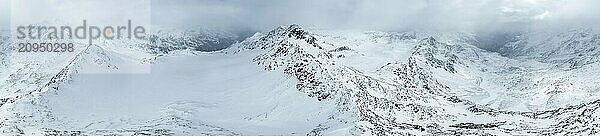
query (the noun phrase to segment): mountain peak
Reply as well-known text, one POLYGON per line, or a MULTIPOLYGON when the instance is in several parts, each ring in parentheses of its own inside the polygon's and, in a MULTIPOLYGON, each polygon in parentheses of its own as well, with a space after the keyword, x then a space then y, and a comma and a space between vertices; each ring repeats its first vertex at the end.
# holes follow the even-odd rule
POLYGON ((430 36, 430 37, 422 39, 420 43, 423 45, 435 45, 437 42, 437 40, 433 37, 430 36))
POLYGON ((299 46, 304 46, 309 45, 309 47, 314 47, 319 49, 323 48, 317 44, 317 39, 310 33, 306 30, 295 24, 291 25, 286 27, 282 26, 276 28, 272 30, 265 34, 258 33, 242 42, 239 44, 242 50, 245 49, 270 49, 275 46, 279 46, 283 44, 290 43, 290 41, 301 40, 302 44, 300 44, 297 42, 291 42, 299 46))
POLYGON ((291 24, 287 29, 287 33, 288 37, 298 39, 305 39, 306 42, 310 44, 315 44, 316 40, 310 33, 306 31, 296 24, 291 24))

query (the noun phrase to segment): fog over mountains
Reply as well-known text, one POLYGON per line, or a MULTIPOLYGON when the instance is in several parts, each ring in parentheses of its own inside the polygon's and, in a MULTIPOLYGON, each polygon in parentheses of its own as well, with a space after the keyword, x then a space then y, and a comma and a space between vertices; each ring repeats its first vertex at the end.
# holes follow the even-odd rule
POLYGON ((200 24, 216 26, 244 26, 258 28, 265 31, 277 25, 284 24, 299 24, 324 28, 382 29, 387 30, 405 30, 410 29, 433 30, 474 31, 513 29, 520 29, 532 27, 546 27, 550 25, 563 28, 563 24, 575 25, 580 24, 595 25, 599 18, 593 15, 599 11, 596 7, 599 3, 592 0, 466 0, 455 1, 435 0, 424 1, 418 0, 380 0, 376 1, 354 0, 339 0, 321 1, 317 0, 301 1, 281 1, 273 0, 245 1, 227 0, 215 1, 207 0, 182 2, 178 1, 164 1, 158 0, 153 2, 152 11, 154 22, 158 24, 200 24))
POLYGON ((528 0, 396 1, 312 1, 237 1, 233 0, 167 1, 156 0, 152 2, 152 29, 143 40, 99 40, 93 44, 76 43, 74 52, 48 53, 18 52, 10 27, 0 27, 0 135, 378 135, 598 135, 600 131, 600 79, 600 33, 598 27, 597 2, 589 0, 556 1, 528 0))

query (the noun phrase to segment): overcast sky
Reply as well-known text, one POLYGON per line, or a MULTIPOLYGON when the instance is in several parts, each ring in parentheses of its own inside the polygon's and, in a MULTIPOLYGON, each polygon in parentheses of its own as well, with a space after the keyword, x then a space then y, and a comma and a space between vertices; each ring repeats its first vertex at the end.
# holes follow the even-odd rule
POLYGON ((10 21, 9 22, 10 14, 10 7, 9 0, 0 0, 0 26, 8 26, 10 21))
POLYGON ((331 28, 395 29, 407 29, 466 30, 488 29, 493 28, 499 29, 543 26, 561 24, 559 25, 597 24, 600 16, 600 1, 594 0, 259 0, 255 1, 245 0, 152 0, 153 24, 190 24, 213 25, 238 25, 261 28, 294 23, 304 25, 331 28))
MULTIPOLYGON (((534 27, 550 27, 598 24, 600 19, 600 1, 594 0, 151 0, 151 19, 153 24, 162 25, 184 25, 217 26, 226 27, 241 26, 259 29, 269 29, 279 25, 295 24, 325 28, 344 28, 398 30, 409 29, 467 31, 513 29, 520 29, 534 27)), ((8 0, 0 0, 0 25, 7 25, 10 17, 8 0)))

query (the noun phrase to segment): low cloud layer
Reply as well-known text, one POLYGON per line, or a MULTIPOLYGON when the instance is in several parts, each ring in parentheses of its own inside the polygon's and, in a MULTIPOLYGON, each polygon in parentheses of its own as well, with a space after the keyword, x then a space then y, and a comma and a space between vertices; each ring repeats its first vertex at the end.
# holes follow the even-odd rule
MULTIPOLYGON (((406 29, 457 31, 485 31, 560 28, 582 26, 599 28, 600 18, 600 7, 600 1, 592 0, 284 0, 155 0, 151 0, 152 23, 159 25, 196 25, 214 27, 247 27, 262 30, 269 29, 279 25, 283 25, 295 23, 310 27, 352 29, 408 30, 406 29)), ((7 25, 10 20, 10 0, 0 0, 0 26, 7 25)))
POLYGON ((557 26, 593 25, 600 22, 597 13, 600 13, 600 1, 588 0, 293 0, 289 1, 273 0, 260 0, 256 1, 238 0, 153 0, 152 5, 153 23, 157 24, 180 25, 235 26, 243 26, 264 29, 279 25, 295 23, 310 26, 325 28, 381 29, 388 30, 416 29, 429 30, 470 31, 514 29, 522 29, 557 26))

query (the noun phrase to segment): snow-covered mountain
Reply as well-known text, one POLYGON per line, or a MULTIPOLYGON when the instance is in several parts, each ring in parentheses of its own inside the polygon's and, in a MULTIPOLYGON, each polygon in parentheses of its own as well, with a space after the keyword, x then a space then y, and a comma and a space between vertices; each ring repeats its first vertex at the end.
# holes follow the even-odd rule
POLYGON ((237 42, 243 40, 243 35, 235 34, 231 32, 212 29, 199 27, 176 27, 158 26, 153 28, 153 32, 149 36, 148 40, 149 40, 148 44, 145 44, 145 48, 151 52, 157 54, 164 54, 172 51, 179 50, 188 50, 209 52, 210 51, 215 51, 224 49, 237 42))
POLYGON ((42 135, 595 135, 600 131, 599 113, 600 102, 598 81, 594 80, 600 68, 597 57, 600 35, 591 30, 575 30, 558 34, 530 32, 517 36, 495 53, 480 48, 477 35, 468 33, 391 32, 306 29, 296 25, 278 27, 268 32, 258 33, 240 42, 235 42, 236 36, 227 32, 200 30, 188 30, 164 29, 153 34, 148 41, 105 41, 97 45, 79 46, 76 52, 42 58, 29 54, 5 53, 6 67, 1 73, 0 130, 3 134, 42 135), (221 49, 207 45, 233 44, 228 48, 221 49))

